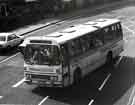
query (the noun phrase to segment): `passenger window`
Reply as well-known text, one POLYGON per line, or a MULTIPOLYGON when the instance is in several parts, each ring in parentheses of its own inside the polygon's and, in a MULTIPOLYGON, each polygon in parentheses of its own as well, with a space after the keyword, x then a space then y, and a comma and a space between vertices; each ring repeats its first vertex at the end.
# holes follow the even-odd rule
POLYGON ((68 43, 68 45, 70 56, 75 56, 80 54, 81 52, 80 39, 78 38, 79 39, 72 40, 72 41, 68 43))
POLYGON ((68 43, 68 45, 70 56, 74 56, 74 51, 75 49, 73 41, 72 41, 68 43))
MULTIPOLYGON (((93 39, 93 41, 95 49, 96 48, 103 46, 104 42, 104 37, 101 35, 105 33, 106 32, 98 31, 100 32, 95 32, 93 36, 94 41, 93 39), (101 32, 102 32, 102 33, 101 34, 101 32)), ((108 29, 105 30, 108 31, 108 29)))
POLYGON ((63 64, 63 66, 66 66, 68 63, 68 59, 69 55, 68 57, 68 51, 66 46, 68 45, 65 44, 63 45, 61 45, 61 52, 62 56, 61 57, 63 64))
POLYGON ((18 38, 18 37, 14 35, 10 35, 9 37, 8 35, 8 41, 13 40, 17 38, 18 38))
POLYGON ((74 51, 75 49, 75 54, 78 55, 82 52, 81 51, 80 39, 79 38, 75 40, 74 41, 74 45, 75 43, 74 49, 75 47, 74 51))
POLYGON ((105 28, 104 31, 105 32, 104 35, 104 41, 105 43, 109 41, 113 40, 114 28, 115 27, 109 27, 108 29, 105 28), (107 31, 105 30, 109 30, 107 31))
POLYGON ((86 36, 85 36, 80 39, 81 47, 82 47, 82 51, 85 52, 89 50, 89 45, 90 47, 89 43, 89 39, 88 35, 86 36))
POLYGON ((123 35, 122 34, 122 31, 120 23, 118 23, 117 26, 117 31, 119 36, 123 35))
POLYGON ((91 42, 91 48, 94 48, 92 49, 97 48, 103 46, 103 41, 99 38, 97 36, 93 36, 95 37, 92 37, 91 42))

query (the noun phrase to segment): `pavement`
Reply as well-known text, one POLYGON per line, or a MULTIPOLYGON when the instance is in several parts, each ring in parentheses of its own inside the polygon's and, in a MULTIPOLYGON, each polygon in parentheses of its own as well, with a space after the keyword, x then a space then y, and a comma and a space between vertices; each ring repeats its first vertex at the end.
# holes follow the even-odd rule
POLYGON ((67 20, 73 18, 79 18, 85 16, 87 16, 87 14, 94 14, 92 13, 96 14, 95 13, 97 14, 101 12, 107 8, 113 9, 115 6, 115 8, 118 7, 125 5, 134 3, 134 1, 129 0, 125 0, 123 1, 119 1, 111 3, 109 3, 101 5, 91 7, 83 9, 76 10, 68 13, 60 14, 57 16, 53 16, 47 19, 44 19, 36 23, 29 25, 28 25, 24 27, 18 28, 15 30, 11 31, 11 32, 21 36, 26 35, 28 33, 38 30, 42 28, 44 28, 51 25, 63 22, 65 20, 67 20))

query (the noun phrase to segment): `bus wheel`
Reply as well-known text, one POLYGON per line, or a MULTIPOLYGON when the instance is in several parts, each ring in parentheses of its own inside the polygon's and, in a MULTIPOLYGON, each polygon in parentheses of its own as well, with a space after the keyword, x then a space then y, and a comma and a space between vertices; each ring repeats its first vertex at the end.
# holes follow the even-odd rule
POLYGON ((74 75, 74 84, 77 85, 80 83, 82 74, 81 75, 81 71, 82 70, 79 69, 75 70, 74 75))
POLYGON ((8 46, 7 47, 6 51, 8 51, 12 48, 9 46, 8 46))
POLYGON ((112 52, 109 52, 107 55, 106 64, 109 65, 113 65, 113 56, 112 52))

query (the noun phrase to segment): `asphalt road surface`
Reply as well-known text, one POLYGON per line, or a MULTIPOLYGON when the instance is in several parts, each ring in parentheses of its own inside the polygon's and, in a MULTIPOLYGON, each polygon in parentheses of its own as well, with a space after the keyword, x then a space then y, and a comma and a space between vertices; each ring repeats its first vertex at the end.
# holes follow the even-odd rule
POLYGON ((36 105, 134 105, 135 103, 135 47, 135 11, 135 5, 133 4, 134 5, 129 5, 117 8, 110 11, 104 12, 100 14, 88 14, 78 18, 74 18, 67 20, 63 21, 63 22, 46 28, 45 33, 50 33, 54 31, 59 30, 70 25, 82 23, 91 20, 103 17, 103 18, 107 17, 118 18, 122 20, 122 23, 124 35, 124 42, 125 40, 124 48, 124 52, 122 52, 114 67, 109 67, 105 65, 99 68, 95 71, 87 76, 82 81, 78 86, 74 86, 67 88, 62 89, 56 88, 52 88, 40 87, 33 85, 28 85, 24 83, 23 70, 23 59, 21 54, 16 51, 6 53, 2 53, 0 57, 0 104, 13 104, 36 105))

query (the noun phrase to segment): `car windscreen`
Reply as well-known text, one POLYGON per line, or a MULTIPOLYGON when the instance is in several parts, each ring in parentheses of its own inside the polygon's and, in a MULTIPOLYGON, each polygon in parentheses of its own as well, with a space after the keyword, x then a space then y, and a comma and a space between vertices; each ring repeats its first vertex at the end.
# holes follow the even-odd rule
POLYGON ((6 41, 6 36, 0 36, 0 41, 6 41))

